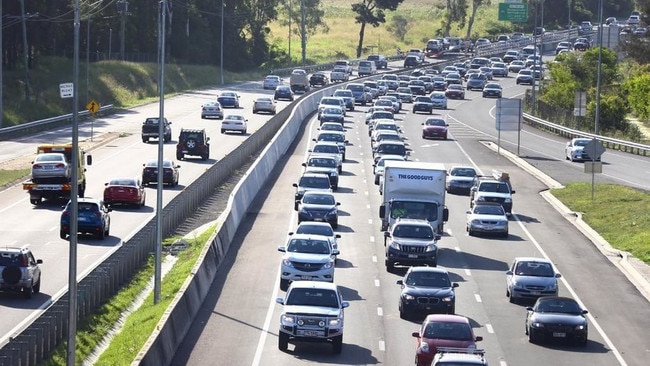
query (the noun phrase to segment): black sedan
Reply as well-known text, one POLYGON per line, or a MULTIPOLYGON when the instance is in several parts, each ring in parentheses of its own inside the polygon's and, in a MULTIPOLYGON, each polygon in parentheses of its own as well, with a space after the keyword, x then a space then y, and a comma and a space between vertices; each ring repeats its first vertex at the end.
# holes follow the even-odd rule
POLYGON ((461 99, 461 100, 465 99, 465 90, 463 86, 458 84, 453 84, 448 86, 445 92, 446 97, 449 99, 461 99))
POLYGON ((419 96, 415 98, 413 105, 412 111, 413 113, 420 112, 424 112, 430 114, 432 114, 433 110, 433 105, 430 97, 426 96, 419 96))
MULTIPOLYGON (((162 160, 163 174, 163 179, 162 183, 167 185, 174 186, 178 185, 179 177, 179 171, 180 165, 177 165, 174 161, 170 160, 162 160)), ((151 183, 156 183, 158 178, 158 160, 151 160, 144 164, 143 163, 142 182, 143 186, 146 186, 151 183)))
POLYGON ((327 75, 321 72, 316 72, 311 75, 309 79, 309 83, 311 87, 318 86, 325 86, 329 84, 329 79, 327 75))
POLYGON ((338 107, 328 107, 323 109, 320 115, 320 123, 329 122, 333 122, 344 123, 344 116, 342 108, 338 107))
POLYGON ((280 100, 282 99, 292 101, 294 100, 294 94, 290 87, 290 86, 281 85, 276 87, 274 95, 274 100, 280 100))
POLYGON ((304 221, 328 222, 334 229, 338 228, 338 207, 341 203, 336 201, 332 193, 324 192, 307 191, 302 198, 298 207, 298 224, 304 221))
POLYGON ((399 311, 401 319, 408 319, 411 315, 418 314, 424 315, 434 313, 451 314, 455 314, 455 295, 454 288, 459 287, 458 283, 451 283, 447 270, 433 267, 414 266, 409 268, 403 279, 396 282, 401 286, 401 292, 399 304, 399 311))
POLYGON ((530 343, 535 343, 545 339, 549 340, 572 341, 581 346, 586 346, 588 339, 588 325, 585 316, 589 311, 582 309, 576 301, 570 298, 564 297, 545 296, 539 298, 533 307, 528 307, 525 324, 525 331, 530 343))
POLYGON ((240 107, 239 100, 239 95, 234 92, 226 91, 221 93, 217 99, 221 106, 225 108, 228 107, 234 108, 238 108, 240 107))

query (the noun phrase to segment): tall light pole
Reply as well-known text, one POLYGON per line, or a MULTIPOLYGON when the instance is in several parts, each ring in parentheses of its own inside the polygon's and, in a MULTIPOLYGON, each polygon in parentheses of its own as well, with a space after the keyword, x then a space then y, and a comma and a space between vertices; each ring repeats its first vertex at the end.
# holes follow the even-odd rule
POLYGON ((307 34, 306 36, 305 18, 305 14, 304 1, 302 0, 300 1, 301 7, 301 31, 302 37, 301 37, 302 59, 302 65, 304 66, 306 62, 306 40, 307 34))
POLYGON ((23 44, 24 62, 24 84, 25 100, 29 101, 30 97, 29 82, 29 67, 28 63, 29 53, 27 40, 26 21, 26 17, 24 4, 24 0, 20 0, 21 7, 22 29, 23 44))
POLYGON ((599 27, 598 42, 598 54, 597 77, 597 85, 596 104, 595 119, 594 134, 598 135, 599 129, 600 110, 601 94, 601 81, 602 59, 603 37, 603 28, 602 24, 603 10, 603 0, 599 0, 599 16, 598 23, 599 21, 598 29, 599 27))
POLYGON ((224 64, 223 66, 224 60, 223 54, 224 44, 224 19, 225 19, 224 15, 225 9, 224 0, 222 0, 221 3, 221 17, 220 40, 220 84, 224 86, 224 64))

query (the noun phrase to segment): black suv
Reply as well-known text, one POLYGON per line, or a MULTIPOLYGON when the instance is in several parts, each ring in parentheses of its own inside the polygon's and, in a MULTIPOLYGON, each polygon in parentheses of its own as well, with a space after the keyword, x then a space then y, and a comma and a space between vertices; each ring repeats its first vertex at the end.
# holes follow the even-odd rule
POLYGON ((0 249, 0 291, 18 292, 22 292, 25 298, 31 298, 33 294, 40 292, 41 278, 41 271, 39 265, 44 262, 40 259, 35 259, 31 251, 26 248, 17 248, 5 247, 0 249))
POLYGON ((176 152, 177 160, 181 160, 184 159, 185 155, 189 155, 200 156, 202 160, 207 160, 210 154, 209 137, 207 137, 204 129, 182 129, 179 136, 179 140, 176 147, 176 152))

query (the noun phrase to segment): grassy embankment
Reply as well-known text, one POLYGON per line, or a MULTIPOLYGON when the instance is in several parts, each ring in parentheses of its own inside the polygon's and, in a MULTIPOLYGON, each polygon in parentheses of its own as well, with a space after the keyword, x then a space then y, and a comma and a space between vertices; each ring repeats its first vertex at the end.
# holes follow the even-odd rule
MULTIPOLYGON (((647 229, 650 225, 649 207, 650 197, 647 193, 616 186, 597 186, 595 202, 590 200, 590 189, 582 184, 571 184, 565 189, 552 192, 573 210, 583 212, 585 220, 617 248, 628 251, 650 264, 650 247, 647 229)), ((139 350, 193 266, 201 248, 209 236, 210 230, 192 241, 192 249, 183 253, 172 270, 163 280, 161 304, 142 307, 127 318, 124 328, 100 359, 97 365, 128 365, 139 350)), ((157 70, 155 65, 124 64, 117 62, 93 64, 91 68, 91 98, 103 104, 112 103, 122 107, 133 106, 157 100, 156 81, 157 70)), ((325 2, 326 20, 331 29, 330 33, 312 35, 308 44, 308 58, 316 62, 341 58, 353 58, 356 53, 359 26, 355 24, 347 0, 330 0, 325 2)), ((389 55, 397 48, 421 47, 426 40, 432 37, 439 26, 440 12, 433 7, 441 0, 406 0, 398 13, 409 19, 409 30, 404 41, 396 40, 386 26, 366 29, 366 47, 372 45, 379 46, 373 50, 389 55)), ((116 297, 93 316, 79 323, 77 361, 85 359, 131 304, 143 290, 153 271, 151 262, 116 297)), ((171 93, 214 85, 219 82, 218 68, 210 67, 176 66, 168 68, 166 90, 171 93)), ((59 106, 58 87, 42 93, 38 103, 52 102, 46 109, 51 111, 50 115, 68 113, 65 106, 59 106)), ((274 24, 271 28, 276 43, 286 43, 286 30, 274 24)), ((64 365, 65 349, 64 344, 46 365, 64 365)), ((0 171, 0 183, 24 175, 25 171, 0 171)), ((68 74, 71 67, 68 63, 58 71, 51 69, 41 74, 43 78, 68 74)), ((248 80, 259 77, 257 72, 246 75, 227 75, 227 81, 248 80)), ((292 56, 295 61, 300 57, 299 40, 294 36, 292 42, 292 56)), ((480 12, 477 16, 496 18, 496 11, 490 9, 480 12)), ((487 22, 477 21, 475 33, 483 34, 487 22)), ((50 80, 41 84, 57 86, 70 78, 50 80)), ((463 36, 466 31, 454 31, 455 34, 463 36)), ((152 305, 153 301, 150 295, 145 302, 152 305)), ((19 120, 31 117, 21 116, 19 120)), ((85 94, 83 87, 79 92, 85 94)))

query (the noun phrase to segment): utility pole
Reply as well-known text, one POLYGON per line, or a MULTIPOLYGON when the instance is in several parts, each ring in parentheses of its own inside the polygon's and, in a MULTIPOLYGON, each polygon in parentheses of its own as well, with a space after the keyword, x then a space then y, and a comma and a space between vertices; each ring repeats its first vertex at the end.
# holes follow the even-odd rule
POLYGON ((159 30, 158 34, 159 40, 158 44, 159 48, 158 52, 159 56, 159 112, 158 151, 157 162, 158 166, 157 185, 156 227, 154 282, 154 304, 159 304, 161 294, 162 238, 162 222, 163 197, 162 193, 163 173, 164 123, 164 72, 165 56, 166 18, 167 5, 166 0, 162 0, 160 7, 159 22, 159 30))
POLYGON ((2 30, 3 28, 3 24, 2 20, 3 14, 2 10, 3 2, 4 1, 0 0, 0 128, 4 127, 3 126, 3 113, 4 115, 3 106, 3 78, 4 58, 2 50, 3 50, 3 44, 2 40, 3 36, 2 30))
POLYGON ((117 8, 118 12, 121 16, 121 30, 120 35, 121 39, 120 50, 120 57, 122 61, 124 61, 125 49, 125 29, 126 17, 128 14, 128 7, 129 3, 125 0, 121 0, 117 2, 117 8))
POLYGON ((224 86, 224 51, 223 53, 224 45, 224 20, 225 22, 224 13, 225 11, 224 0, 222 0, 221 3, 221 12, 220 45, 220 84, 224 86))
POLYGON ((288 52, 289 62, 291 62, 291 42, 292 24, 292 18, 293 14, 292 9, 292 2, 293 1, 289 0, 289 24, 288 43, 288 52))
POLYGON ((307 35, 306 32, 305 17, 305 13, 304 2, 305 1, 301 0, 301 31, 302 37, 301 37, 302 59, 302 65, 304 66, 306 62, 306 39, 307 35))
POLYGON ((21 6, 22 30, 23 46, 24 60, 24 84, 25 100, 28 101, 30 100, 29 79, 29 66, 28 62, 29 56, 29 52, 27 40, 26 19, 25 9, 24 4, 24 0, 20 0, 21 6))

